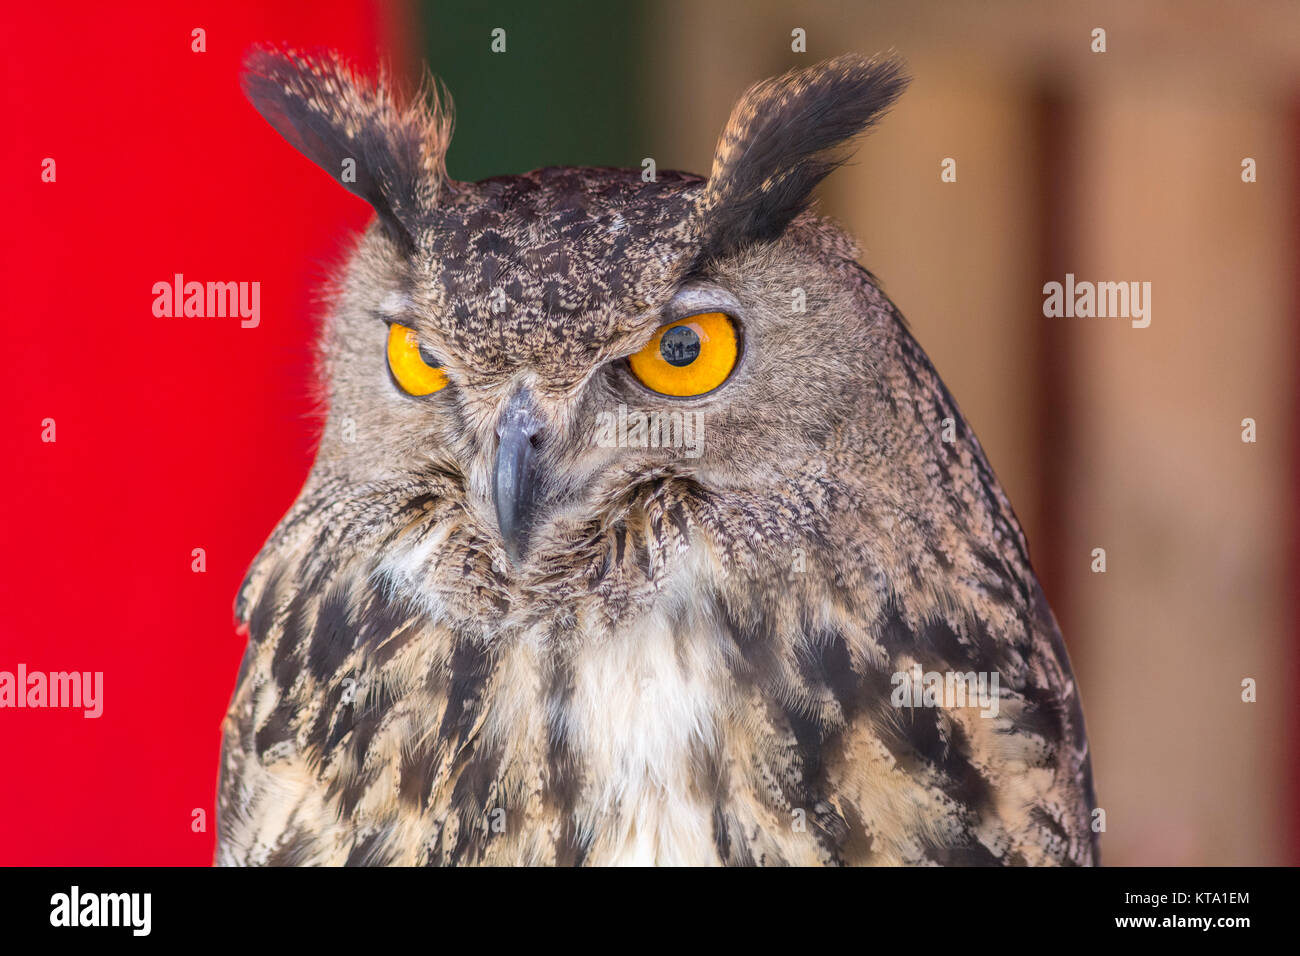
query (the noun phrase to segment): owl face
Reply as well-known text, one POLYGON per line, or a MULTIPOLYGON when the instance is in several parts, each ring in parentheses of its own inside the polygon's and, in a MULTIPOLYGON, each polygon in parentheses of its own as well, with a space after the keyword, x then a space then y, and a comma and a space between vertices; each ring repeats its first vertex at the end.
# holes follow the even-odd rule
POLYGON ((754 89, 738 107, 722 137, 710 178, 666 172, 647 182, 638 171, 562 167, 472 184, 449 181, 442 163, 450 122, 436 106, 397 107, 384 91, 360 84, 340 63, 260 50, 249 59, 244 88, 256 106, 286 138, 330 172, 353 166, 340 183, 369 201, 378 214, 349 262, 323 342, 330 415, 316 466, 317 478, 356 488, 400 488, 404 500, 390 503, 394 523, 409 521, 410 505, 436 485, 441 499, 455 498, 460 526, 504 579, 524 578, 620 523, 648 524, 641 501, 668 485, 696 494, 744 495, 778 508, 788 483, 825 469, 827 445, 844 422, 862 414, 886 303, 867 294, 853 244, 838 229, 806 212, 810 190, 837 163, 826 151, 870 123, 904 86, 897 64, 847 57, 754 89))
POLYGON ((634 172, 558 169, 466 187, 451 216, 429 227, 414 261, 394 258, 382 230, 372 229, 357 257, 326 350, 331 387, 328 435, 349 437, 324 449, 333 469, 344 469, 360 482, 409 474, 414 486, 431 467, 463 483, 466 507, 479 525, 518 565, 554 517, 612 522, 643 483, 677 478, 719 491, 775 492, 785 478, 806 468, 851 406, 868 364, 874 312, 851 306, 850 246, 837 231, 808 217, 779 242, 723 265, 697 268, 688 217, 704 186, 694 178, 672 175, 647 185, 634 172), (418 376, 430 367, 438 372, 435 384, 418 376))

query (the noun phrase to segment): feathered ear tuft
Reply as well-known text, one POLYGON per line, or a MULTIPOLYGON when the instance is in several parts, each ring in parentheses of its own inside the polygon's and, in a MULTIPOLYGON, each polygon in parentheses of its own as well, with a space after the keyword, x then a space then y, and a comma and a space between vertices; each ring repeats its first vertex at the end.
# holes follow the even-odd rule
POLYGON ((725 255, 749 243, 776 239, 794 217, 810 205, 812 188, 848 157, 831 153, 835 148, 874 123, 909 83, 900 60, 848 54, 760 82, 740 98, 719 140, 711 174, 697 211, 701 235, 701 258, 725 255))
POLYGON ((343 186, 372 205, 388 235, 406 252, 414 248, 418 220, 436 205, 438 195, 446 182, 445 155, 451 136, 452 122, 449 101, 431 81, 407 107, 397 105, 385 75, 373 85, 357 76, 334 52, 311 55, 285 48, 255 47, 246 56, 240 84, 248 100, 279 134, 343 186))

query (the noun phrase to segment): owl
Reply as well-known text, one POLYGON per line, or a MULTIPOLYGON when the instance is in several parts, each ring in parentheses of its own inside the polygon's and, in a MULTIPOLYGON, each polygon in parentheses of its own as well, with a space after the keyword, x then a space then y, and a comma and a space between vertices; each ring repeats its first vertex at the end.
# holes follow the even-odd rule
POLYGON ((374 208, 374 217, 337 274, 318 352, 325 427, 303 491, 253 562, 236 601, 249 640, 223 729, 216 862, 231 865, 1038 865, 1095 863, 1094 794, 1081 706, 1062 638, 1030 563, 1025 536, 976 439, 926 356, 844 232, 811 208, 811 192, 906 86, 898 60, 846 55, 758 83, 742 97, 722 132, 709 176, 603 168, 550 168, 468 184, 449 178, 444 161, 452 125, 445 93, 430 84, 408 101, 331 55, 258 47, 246 59, 242 87, 253 105, 289 143, 374 208))

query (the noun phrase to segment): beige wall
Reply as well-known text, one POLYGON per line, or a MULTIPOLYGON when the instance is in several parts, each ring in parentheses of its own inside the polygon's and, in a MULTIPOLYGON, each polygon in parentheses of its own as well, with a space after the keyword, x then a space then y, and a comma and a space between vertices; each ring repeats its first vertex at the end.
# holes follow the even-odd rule
POLYGON ((1284 212, 1290 208, 1288 161, 1277 102, 1244 103, 1203 88, 1194 99, 1181 87, 1113 89, 1096 96, 1080 118, 1086 150, 1077 189, 1088 205, 1078 254, 1083 275, 1148 279, 1153 283, 1152 326, 1138 331, 1104 320, 1078 321, 1073 339, 1078 373, 1074 398, 1081 428, 1072 465, 1078 505, 1070 511, 1069 552, 1080 556, 1073 603, 1087 652, 1080 655, 1080 680, 1100 700, 1088 711, 1105 803, 1114 807, 1108 848, 1114 862, 1282 862, 1284 734, 1289 709, 1286 557, 1287 473, 1294 423, 1288 414, 1297 350, 1289 307, 1294 259, 1284 212), (1110 568, 1105 576, 1084 573, 1082 561, 1092 547, 1107 547, 1110 568), (1238 164, 1245 154, 1262 163, 1262 182, 1241 183, 1238 164), (1240 421, 1249 415, 1258 421, 1259 443, 1242 444, 1240 421), (1241 703, 1241 679, 1258 680, 1259 702, 1241 703))
POLYGON ((1300 40, 1300 4, 1109 3, 1075 6, 1020 2, 827 4, 761 2, 700 4, 683 0, 676 15, 657 16, 656 136, 647 150, 661 165, 707 172, 715 136, 737 95, 755 78, 843 51, 895 48, 908 59, 915 82, 892 115, 823 190, 823 209, 845 223, 862 241, 864 264, 880 276, 971 420, 1029 533, 1033 555, 1054 549, 1068 618, 1062 621, 1084 696, 1101 804, 1108 812, 1102 856, 1109 863, 1285 863, 1290 794, 1285 789, 1286 761, 1294 756, 1287 677, 1294 672, 1292 617, 1297 588, 1287 569, 1296 361, 1293 162, 1288 113, 1300 40), (1041 217, 1031 186, 1042 172, 1058 179, 1062 203, 1075 211, 1067 263, 1080 279, 1152 282, 1153 324, 1141 331, 1118 319, 1045 319, 1039 310, 1041 217), (1044 322, 1068 323, 1051 345, 1068 368, 1069 456, 1058 497, 1063 540, 1045 541, 1038 517, 1043 475, 1035 430, 1040 336, 1044 322), (1032 104, 1046 82, 1072 100, 1070 168, 1038 171, 1032 104), (946 155, 958 159, 958 183, 941 184, 938 164, 946 155), (1107 28, 1109 51, 1097 56, 1088 49, 1092 26, 1107 28), (808 54, 789 52, 789 32, 796 25, 808 30, 808 54), (1259 443, 1242 444, 1239 421, 1248 415, 1259 422, 1259 443), (1259 161, 1259 183, 1240 183, 1243 156, 1259 161), (1089 572, 1092 548, 1107 549, 1107 574, 1089 572), (1241 703, 1241 679, 1259 681, 1259 702, 1241 703))

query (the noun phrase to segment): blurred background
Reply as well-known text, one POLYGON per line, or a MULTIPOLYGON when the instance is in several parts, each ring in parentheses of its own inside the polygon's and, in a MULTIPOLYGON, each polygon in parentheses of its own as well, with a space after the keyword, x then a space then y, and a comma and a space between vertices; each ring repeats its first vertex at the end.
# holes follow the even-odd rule
POLYGON ((100 722, 28 713, 0 717, 0 760, 27 770, 0 798, 0 862, 208 862, 212 833, 190 828, 192 808, 212 807, 219 727, 243 643, 230 626, 230 603, 247 564, 296 493, 310 463, 310 355, 321 280, 369 211, 281 143, 237 96, 236 69, 244 48, 260 39, 339 48, 370 69, 381 56, 413 84, 423 60, 447 83, 458 110, 449 173, 468 180, 562 163, 708 171, 716 137, 738 95, 757 79, 845 51, 898 51, 915 80, 894 111, 820 191, 822 211, 844 222, 969 418, 1026 528, 1035 565, 1063 628, 1086 707, 1108 864, 1300 864, 1300 709, 1291 682, 1300 672, 1300 68, 1300 3, 1182 0, 781 2, 777 0, 502 3, 365 0, 275 5, 233 0, 176 10, 57 3, 6 14, 6 95, 20 131, 4 150, 21 171, 13 201, 28 249, 7 322, 4 453, 14 466, 4 504, 9 548, 0 665, 103 667, 118 701, 100 722), (266 281, 259 334, 189 325, 160 345, 145 289, 174 272, 266 281), (1151 327, 1135 330, 1126 319, 1044 318, 1042 286, 1069 273, 1083 280, 1151 283, 1151 327), (70 353, 48 331, 68 316, 95 315, 70 353), (59 191, 42 190, 31 171, 51 150, 61 150, 59 191), (59 451, 36 445, 37 421, 59 413, 59 451), (201 371, 154 359, 181 348, 206 357, 201 371), (186 44, 195 25, 208 28, 207 58, 196 62, 186 44), (77 508, 91 473, 109 507, 77 508), (209 573, 189 573, 190 548, 208 546, 209 573), (1106 573, 1092 572, 1094 548, 1106 549, 1106 573), (1242 442, 1244 418, 1254 419, 1258 440, 1242 442), (943 160, 955 160, 956 182, 941 181, 943 160), (1242 182, 1244 159, 1254 159, 1257 182, 1242 182), (1256 702, 1242 702, 1245 679, 1257 683, 1256 702), (505 30, 505 53, 490 49, 496 28, 505 30), (85 571, 86 552, 114 557, 85 571))

